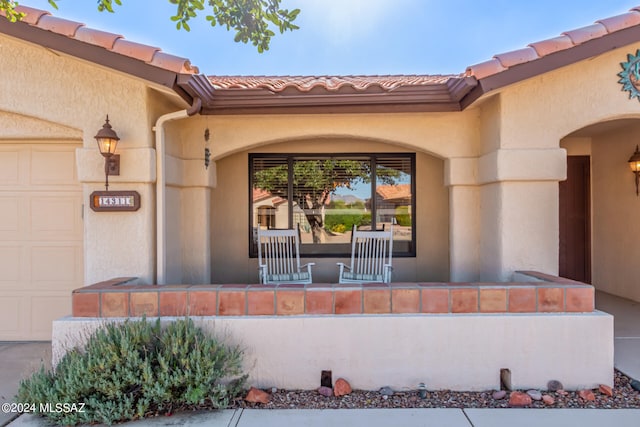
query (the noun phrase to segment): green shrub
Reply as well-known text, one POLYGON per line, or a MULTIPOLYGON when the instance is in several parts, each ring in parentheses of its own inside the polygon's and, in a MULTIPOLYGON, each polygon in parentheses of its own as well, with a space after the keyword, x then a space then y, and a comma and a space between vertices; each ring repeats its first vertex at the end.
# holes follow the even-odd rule
POLYGON ((21 382, 16 401, 34 403, 36 411, 58 424, 73 425, 80 423, 103 423, 110 424, 120 421, 137 419, 156 412, 167 413, 175 410, 203 405, 214 408, 225 408, 242 390, 246 377, 241 371, 242 353, 238 348, 225 346, 194 325, 191 319, 180 319, 161 329, 159 320, 152 323, 143 321, 126 321, 120 324, 108 324, 90 337, 84 351, 74 349, 66 354, 53 372, 47 372, 43 369, 21 382), (58 404, 85 403, 83 411, 40 411, 41 405, 48 404, 54 407, 58 404))
POLYGON ((371 214, 359 210, 351 209, 345 209, 343 210, 329 212, 325 218, 325 228, 331 231, 341 233, 352 230, 353 226, 367 225, 371 223, 371 214))
POLYGON ((401 226, 411 226, 411 216, 409 212, 409 207, 407 206, 398 206, 395 210, 395 215, 396 223, 401 226))

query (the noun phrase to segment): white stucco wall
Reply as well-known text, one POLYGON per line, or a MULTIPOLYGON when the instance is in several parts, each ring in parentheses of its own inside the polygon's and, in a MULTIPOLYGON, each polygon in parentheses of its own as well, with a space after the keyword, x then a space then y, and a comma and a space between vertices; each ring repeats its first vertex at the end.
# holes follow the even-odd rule
MULTIPOLYGON (((559 379, 568 390, 598 387, 599 383, 613 386, 613 317, 607 313, 595 312, 586 314, 413 315, 322 316, 205 317, 193 318, 196 323, 231 345, 239 345, 244 351, 244 368, 249 375, 248 384, 261 388, 314 389, 320 385, 321 370, 331 370, 334 380, 340 377, 346 378, 354 389, 376 390, 385 385, 398 390, 414 389, 423 381, 429 390, 491 390, 500 388, 500 369, 511 370, 512 387, 518 389, 546 389, 548 380, 559 379)), ((54 321, 53 359, 55 365, 67 349, 84 344, 89 335, 107 320, 69 318, 54 321)))

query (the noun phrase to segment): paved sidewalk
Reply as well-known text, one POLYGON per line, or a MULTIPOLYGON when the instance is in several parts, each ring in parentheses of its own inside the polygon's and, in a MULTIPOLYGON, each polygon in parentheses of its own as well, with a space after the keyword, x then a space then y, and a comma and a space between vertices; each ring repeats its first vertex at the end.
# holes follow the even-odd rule
MULTIPOLYGON (((627 427, 637 427, 640 423, 640 409, 614 410, 579 409, 392 409, 378 409, 294 410, 264 410, 247 409, 243 410, 227 410, 216 412, 200 412, 150 419, 120 424, 124 427, 178 426, 193 427, 279 427, 287 426, 306 427, 346 426, 353 427, 387 427, 391 426, 412 427, 550 427, 600 427, 604 426, 627 427)), ((43 427, 47 425, 43 419, 30 415, 23 415, 11 424, 10 427, 43 427)))

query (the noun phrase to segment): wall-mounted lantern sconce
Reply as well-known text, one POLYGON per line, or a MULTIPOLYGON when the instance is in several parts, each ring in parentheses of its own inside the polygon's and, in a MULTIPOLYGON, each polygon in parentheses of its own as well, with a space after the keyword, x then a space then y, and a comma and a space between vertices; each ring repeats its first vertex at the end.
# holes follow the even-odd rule
POLYGON ((105 186, 107 192, 109 187, 108 178, 109 175, 119 175, 119 155, 115 155, 116 146, 120 138, 117 135, 110 125, 108 115, 107 115, 105 123, 95 136, 100 152, 105 158, 105 186))
POLYGON ((632 156, 628 160, 630 167, 633 172, 635 176, 636 194, 638 197, 639 193, 640 168, 640 151, 638 146, 636 146, 636 149, 632 156))

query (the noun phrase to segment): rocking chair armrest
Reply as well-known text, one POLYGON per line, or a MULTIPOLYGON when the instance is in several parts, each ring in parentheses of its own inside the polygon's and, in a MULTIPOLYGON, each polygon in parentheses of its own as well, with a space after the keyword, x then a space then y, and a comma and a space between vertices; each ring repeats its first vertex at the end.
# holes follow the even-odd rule
POLYGON ((340 272, 342 272, 345 268, 350 271, 352 267, 346 264, 341 262, 337 262, 336 264, 340 267, 340 272))
POLYGON ((315 265, 315 262, 309 262, 311 263, 307 263, 303 265, 301 265, 301 269, 305 268, 309 269, 310 272, 311 267, 315 265))

